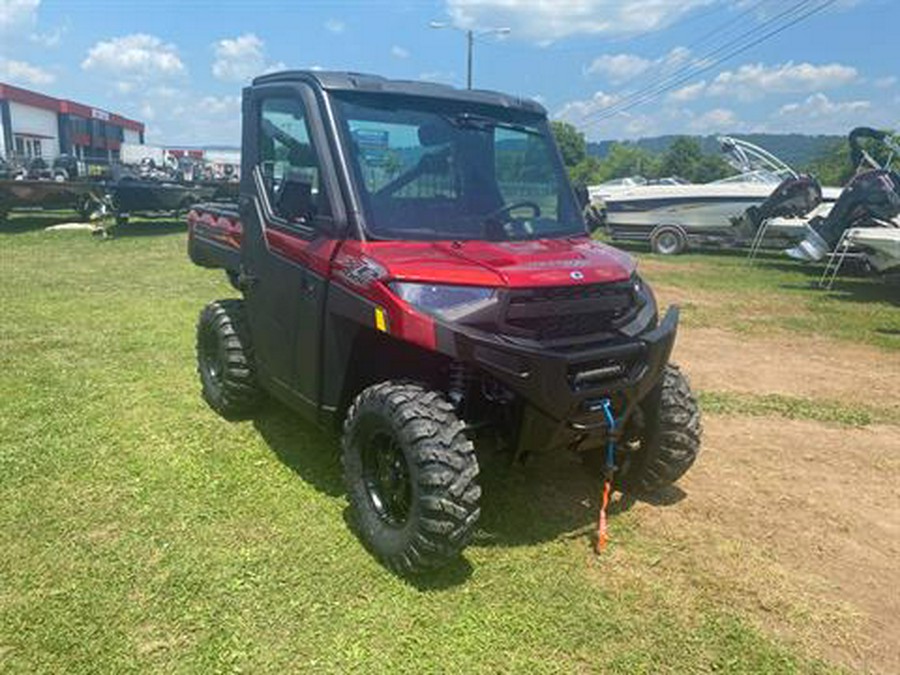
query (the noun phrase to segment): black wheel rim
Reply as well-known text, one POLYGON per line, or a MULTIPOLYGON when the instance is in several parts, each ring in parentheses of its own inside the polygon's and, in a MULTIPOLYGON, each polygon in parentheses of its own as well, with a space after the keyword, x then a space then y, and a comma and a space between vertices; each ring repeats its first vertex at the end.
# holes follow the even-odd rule
POLYGON ((363 479, 370 503, 383 522, 395 527, 402 527, 409 517, 412 493, 412 489, 408 466, 403 451, 394 435, 386 431, 379 430, 371 435, 362 451, 363 479))
POLYGON ((221 386, 223 375, 223 365, 219 347, 219 342, 215 333, 211 330, 207 328, 201 332, 199 350, 200 367, 206 375, 209 380, 217 386, 221 386))

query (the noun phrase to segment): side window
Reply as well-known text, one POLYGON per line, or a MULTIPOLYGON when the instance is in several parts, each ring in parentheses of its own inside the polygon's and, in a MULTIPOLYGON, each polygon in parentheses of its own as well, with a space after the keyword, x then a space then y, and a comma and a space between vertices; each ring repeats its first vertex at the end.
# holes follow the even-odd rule
POLYGON ((304 107, 301 101, 295 98, 271 98, 263 100, 260 115, 259 143, 260 151, 259 163, 270 204, 276 215, 290 222, 303 223, 316 216, 331 215, 321 178, 321 170, 318 157, 312 143, 304 107))

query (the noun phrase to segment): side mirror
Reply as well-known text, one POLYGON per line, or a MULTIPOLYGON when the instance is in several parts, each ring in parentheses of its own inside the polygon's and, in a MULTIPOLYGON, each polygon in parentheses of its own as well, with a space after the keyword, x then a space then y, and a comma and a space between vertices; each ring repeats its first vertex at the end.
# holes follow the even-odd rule
POLYGON ((279 215, 289 221, 294 222, 307 220, 314 215, 315 206, 312 195, 312 184, 301 172, 289 171, 276 191, 274 208, 279 215))

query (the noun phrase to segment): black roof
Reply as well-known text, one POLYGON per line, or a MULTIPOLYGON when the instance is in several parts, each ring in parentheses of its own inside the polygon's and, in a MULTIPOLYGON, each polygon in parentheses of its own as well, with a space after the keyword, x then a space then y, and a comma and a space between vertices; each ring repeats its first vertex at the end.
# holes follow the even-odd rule
POLYGON ((477 89, 469 90, 431 82, 389 79, 376 75, 352 72, 308 70, 290 70, 262 75, 253 80, 254 85, 303 80, 313 82, 325 90, 338 91, 361 91, 431 98, 448 99, 509 108, 515 108, 534 113, 546 114, 545 108, 535 101, 494 91, 477 89))

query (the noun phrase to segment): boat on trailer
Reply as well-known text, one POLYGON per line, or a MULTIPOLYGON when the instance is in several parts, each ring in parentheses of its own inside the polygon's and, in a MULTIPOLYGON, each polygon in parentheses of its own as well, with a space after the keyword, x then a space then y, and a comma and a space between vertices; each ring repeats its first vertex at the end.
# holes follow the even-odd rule
MULTIPOLYGON (((702 184, 671 181, 641 182, 635 178, 592 186, 588 190, 592 203, 599 205, 604 214, 606 232, 615 241, 649 241, 653 251, 662 254, 678 254, 690 245, 732 245, 742 243, 752 237, 752 232, 746 233, 740 226, 747 209, 760 206, 787 180, 798 180, 802 176, 790 166, 768 151, 742 139, 724 136, 718 139, 722 152, 737 174, 720 180, 702 184)), ((840 188, 821 188, 817 198, 826 203, 835 201, 840 193, 840 188)))
POLYGON ((0 221, 4 220, 7 214, 14 209, 42 210, 75 209, 83 218, 91 214, 92 206, 102 200, 101 193, 96 184, 88 182, 47 180, 7 179, 0 181, 0 221))

